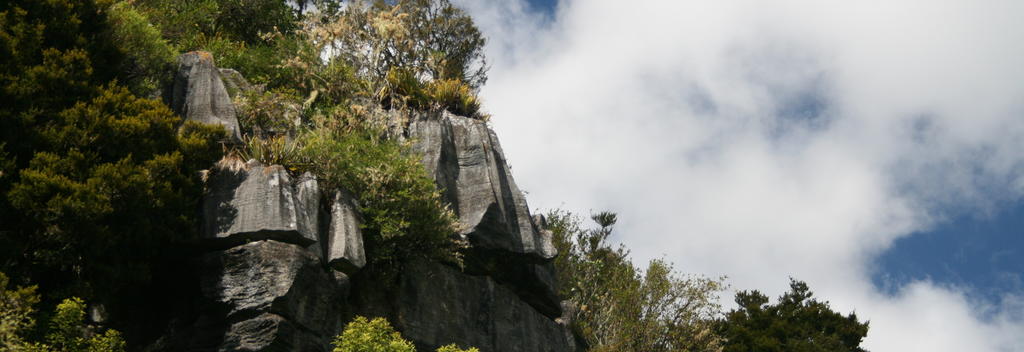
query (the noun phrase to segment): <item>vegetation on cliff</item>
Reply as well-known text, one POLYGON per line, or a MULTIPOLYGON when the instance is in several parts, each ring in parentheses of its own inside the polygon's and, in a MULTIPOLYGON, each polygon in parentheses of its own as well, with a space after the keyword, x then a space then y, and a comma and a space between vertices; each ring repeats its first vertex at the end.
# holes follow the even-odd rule
MULTIPOLYGON (((198 171, 209 167, 225 153, 284 166, 292 172, 312 171, 328 188, 351 190, 362 212, 370 267, 388 267, 415 257, 459 263, 465 243, 456 239, 458 220, 404 139, 404 128, 417 113, 445 111, 486 121, 476 91, 488 80, 483 37, 469 16, 446 0, 343 1, 298 1, 298 8, 280 0, 111 1, 15 0, 0 4, 0 163, 0 273, 0 301, 0 347, 32 350, 123 351, 126 343, 115 330, 101 330, 85 321, 84 301, 107 303, 112 317, 160 313, 151 303, 175 294, 179 242, 197 237, 196 210, 203 186, 198 171), (232 148, 222 144, 225 132, 221 127, 184 122, 158 99, 168 93, 176 54, 193 50, 210 51, 222 66, 236 69, 253 84, 251 88, 232 87, 246 143, 232 148), (36 306, 57 307, 52 314, 37 313, 36 306), (7 290, 8 280, 20 288, 7 290)), ((595 214, 596 228, 586 228, 576 215, 555 211, 547 216, 559 254, 555 261, 562 296, 574 307, 567 316, 574 331, 594 351, 858 350, 868 324, 831 311, 827 304, 813 300, 807 287, 799 282, 773 306, 757 291, 737 293, 738 308, 724 315, 718 301, 725 280, 678 273, 668 261, 658 259, 641 268, 633 264, 626 248, 608 243, 616 218, 610 213, 595 214)), ((384 320, 355 319, 338 341, 336 351, 412 351, 384 320)), ((459 352, 453 345, 438 351, 459 352)))

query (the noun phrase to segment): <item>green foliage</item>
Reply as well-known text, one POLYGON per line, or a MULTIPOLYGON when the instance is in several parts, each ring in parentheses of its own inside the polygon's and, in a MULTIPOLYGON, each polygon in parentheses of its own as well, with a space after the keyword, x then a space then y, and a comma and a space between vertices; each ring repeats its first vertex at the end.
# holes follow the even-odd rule
MULTIPOLYGON (((460 115, 482 118, 475 92, 486 80, 487 69, 482 50, 485 41, 469 16, 446 0, 402 0, 393 2, 377 1, 353 1, 336 13, 318 13, 307 18, 302 29, 298 32, 307 45, 285 66, 304 70, 306 77, 318 78, 300 84, 316 91, 348 92, 350 97, 372 97, 386 109, 447 110, 460 115), (322 62, 321 56, 308 53, 326 53, 327 62, 322 62), (336 79, 319 79, 329 75, 336 79)), ((344 103, 332 94, 333 99, 325 96, 327 104, 344 103)))
POLYGON ((334 352, 415 352, 415 348, 412 343, 402 338, 400 334, 393 329, 385 318, 376 318, 372 320, 360 316, 356 318, 346 326, 345 330, 334 341, 334 352))
POLYGON ((642 272, 631 263, 628 250, 621 246, 613 247, 607 243, 617 218, 614 213, 604 212, 591 216, 600 227, 584 230, 579 219, 570 213, 552 210, 548 215, 549 228, 553 233, 553 241, 560 254, 554 261, 563 295, 576 305, 571 321, 575 330, 594 351, 717 351, 721 349, 721 339, 713 330, 715 318, 721 309, 717 302, 718 294, 723 288, 722 279, 715 280, 695 275, 682 275, 677 273, 670 264, 662 260, 653 260, 642 272))
POLYGON ((85 324, 85 304, 81 299, 75 298, 66 299, 58 305, 49 320, 49 328, 43 342, 33 342, 27 337, 35 324, 35 305, 39 303, 40 299, 35 286, 17 288, 12 290, 8 289, 8 278, 0 272, 0 349, 7 351, 32 351, 45 352, 54 351, 77 352, 116 352, 125 350, 125 342, 117 330, 107 330, 99 334, 85 324))
POLYGON ((458 221, 455 215, 441 200, 440 194, 433 181, 426 173, 421 163, 396 142, 377 138, 371 133, 357 131, 342 134, 323 127, 303 135, 302 161, 323 180, 327 188, 339 187, 349 190, 357 199, 364 218, 364 237, 370 262, 385 265, 409 258, 420 257, 462 263, 458 252, 462 244, 452 239, 457 232, 458 221))
POLYGON ((281 88, 268 91, 257 89, 239 93, 234 100, 238 113, 239 123, 245 133, 259 137, 264 137, 270 135, 280 135, 295 129, 303 111, 301 101, 294 90, 281 88))
POLYGON ((126 2, 119 2, 108 8, 112 33, 111 38, 117 47, 126 55, 127 59, 120 70, 126 75, 127 83, 131 90, 138 95, 145 96, 152 94, 162 87, 168 84, 173 76, 172 71, 176 52, 162 36, 159 30, 150 23, 149 19, 126 2))
POLYGON ((460 349, 456 344, 453 344, 449 345, 443 346, 437 349, 437 352, 479 352, 478 348, 460 349))
POLYGON ((0 350, 12 350, 27 343, 23 337, 35 324, 35 320, 32 316, 35 306, 39 301, 39 296, 36 292, 36 286, 22 287, 8 290, 9 278, 0 271, 0 350))
POLYGON ((752 351, 797 351, 842 351, 861 352, 866 351, 859 346, 868 331, 868 322, 860 323, 854 313, 844 316, 830 309, 829 304, 812 298, 813 294, 804 282, 791 279, 790 291, 779 297, 776 304, 769 304, 768 297, 755 290, 738 292, 736 296, 737 309, 731 310, 719 324, 718 329, 727 340, 724 351, 729 352, 752 351))
POLYGON ((251 81, 258 83, 280 82, 278 65, 287 58, 285 48, 295 45, 294 31, 298 25, 299 13, 285 2, 278 0, 192 0, 188 1, 140 0, 134 3, 138 11, 148 17, 178 52, 201 50, 211 52, 218 60, 218 65, 236 69, 251 81))
POLYGON ((294 169, 299 165, 300 148, 298 144, 286 136, 263 137, 265 138, 253 137, 249 137, 244 139, 245 148, 241 150, 241 156, 243 160, 255 160, 260 162, 264 165, 282 165, 289 169, 294 169))
POLYGON ((194 125, 187 125, 180 136, 175 126, 180 119, 160 102, 138 98, 122 87, 108 86, 91 100, 78 103, 57 115, 48 125, 32 127, 41 138, 28 165, 19 171, 18 178, 5 195, 19 224, 10 230, 12 246, 20 248, 27 270, 49 273, 48 278, 64 278, 60 284, 76 283, 82 285, 75 290, 78 294, 113 293, 117 290, 148 281, 150 263, 166 242, 180 238, 192 230, 191 211, 201 191, 191 174, 199 165, 185 163, 206 161, 210 157, 185 157, 182 146, 208 153, 217 135, 223 135, 222 129, 198 128, 194 125))
MULTIPOLYGON (((401 337, 399 333, 395 331, 387 320, 383 318, 375 318, 371 320, 358 315, 333 342, 335 352, 415 352, 416 350, 413 344, 401 337)), ((454 344, 439 347, 436 352, 479 352, 477 348, 461 349, 454 344)))

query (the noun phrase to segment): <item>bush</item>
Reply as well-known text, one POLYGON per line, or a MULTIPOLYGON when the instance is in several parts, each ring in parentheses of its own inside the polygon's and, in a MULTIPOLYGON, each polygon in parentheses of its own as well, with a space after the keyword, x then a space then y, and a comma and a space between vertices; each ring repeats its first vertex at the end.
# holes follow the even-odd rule
POLYGON ((86 305, 82 300, 74 297, 65 300, 58 305, 50 319, 44 341, 34 343, 28 336, 35 323, 35 306, 40 299, 35 286, 23 287, 8 291, 8 278, 0 272, 0 349, 7 351, 45 352, 50 351, 83 352, 116 352, 125 350, 125 342, 117 330, 107 330, 101 333, 94 333, 92 328, 88 327, 84 321, 86 305))
MULTIPOLYGON (((394 330, 385 318, 375 318, 371 320, 361 316, 357 316, 334 341, 334 352, 416 352, 413 344, 401 337, 399 333, 394 330)), ((459 348, 454 344, 438 348, 436 352, 480 352, 476 347, 464 350, 459 348)))
POLYGON ((448 79, 432 81, 427 87, 427 91, 426 95, 430 97, 430 101, 435 109, 445 109, 452 113, 463 116, 471 117, 484 118, 480 113, 480 103, 476 95, 471 91, 469 86, 458 80, 448 79))
POLYGON ((135 9, 126 2, 119 2, 110 7, 109 14, 113 41, 120 51, 125 54, 127 59, 121 69, 127 76, 127 84, 134 93, 141 96, 150 96, 159 89, 168 84, 173 77, 172 73, 176 52, 167 41, 162 38, 159 29, 152 25, 147 17, 135 9))
POLYGON ((281 165, 292 171, 297 171, 301 163, 299 160, 300 147, 297 143, 286 136, 272 136, 270 137, 249 137, 244 139, 245 148, 241 150, 241 158, 246 161, 250 160, 254 160, 258 161, 264 165, 281 165))
POLYGON ((415 352, 415 347, 408 341, 402 338, 400 334, 393 329, 385 318, 376 318, 372 320, 359 316, 347 325, 344 331, 334 340, 335 352, 415 352))
POLYGON ((295 130, 300 122, 303 111, 301 102, 295 91, 288 89, 276 89, 268 91, 258 88, 253 90, 239 93, 234 100, 240 125, 245 134, 261 137, 286 134, 295 130))
POLYGON ((461 263, 461 243, 453 239, 458 231, 458 219, 442 200, 433 180, 427 175, 421 163, 396 142, 381 139, 368 132, 354 131, 347 133, 340 133, 322 128, 305 133, 301 138, 303 145, 301 152, 303 162, 324 181, 325 188, 344 188, 353 193, 365 218, 364 229, 368 258, 371 264, 394 264, 402 260, 417 257, 461 263))

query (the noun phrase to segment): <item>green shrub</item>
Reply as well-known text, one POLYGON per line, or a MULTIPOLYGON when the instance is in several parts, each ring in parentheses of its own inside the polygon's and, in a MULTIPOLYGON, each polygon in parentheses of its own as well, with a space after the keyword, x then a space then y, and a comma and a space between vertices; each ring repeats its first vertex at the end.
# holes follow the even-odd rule
POLYGON ((239 122, 244 133, 260 137, 285 134, 293 131, 298 127, 296 123, 300 121, 303 110, 301 101, 294 90, 281 88, 268 91, 259 88, 246 92, 240 92, 234 99, 239 122))
POLYGON ((460 263, 459 249, 463 245, 452 238, 458 231, 458 221, 455 215, 442 201, 436 186, 418 159, 396 142, 375 138, 372 133, 355 131, 347 133, 337 133, 324 128, 308 132, 301 139, 303 160, 315 174, 323 180, 327 188, 339 187, 351 191, 358 201, 365 220, 364 227, 368 258, 371 263, 385 264, 415 257, 422 257, 460 263))
MULTIPOLYGON (((413 344, 401 337, 399 333, 395 331, 387 320, 383 318, 375 318, 371 320, 358 315, 354 320, 347 325, 345 329, 334 341, 334 352, 416 352, 413 344)), ((436 352, 479 352, 477 348, 461 349, 454 344, 438 348, 436 352)))
POLYGON ((437 349, 437 352, 478 352, 480 351, 476 348, 463 349, 457 348, 459 347, 454 344, 449 345, 443 346, 437 349))
POLYGON ((300 148, 298 144, 286 136, 270 136, 266 137, 248 137, 244 139, 245 147, 241 151, 240 156, 244 161, 253 160, 258 161, 264 165, 281 165, 286 167, 287 169, 295 171, 303 163, 299 160, 300 154, 300 148))
POLYGON ((393 329, 385 318, 376 318, 372 320, 359 316, 347 325, 344 331, 334 341, 334 352, 415 352, 415 348, 412 343, 402 338, 400 334, 393 329))
POLYGON ((125 54, 127 59, 121 68, 127 76, 126 82, 131 90, 138 95, 143 96, 150 95, 167 84, 173 77, 172 71, 176 52, 168 42, 162 38, 159 29, 152 25, 147 17, 135 9, 126 2, 119 2, 110 7, 109 12, 113 43, 125 54))
POLYGON ((28 336, 35 323, 35 305, 39 303, 40 299, 35 286, 25 287, 9 290, 7 276, 0 271, 0 350, 9 351, 47 352, 52 351, 77 352, 116 352, 125 350, 125 342, 117 330, 107 330, 99 334, 87 327, 84 319, 86 306, 82 300, 74 297, 66 299, 57 306, 54 313, 49 318, 48 330, 43 341, 35 342, 28 336))
POLYGON ((459 80, 449 79, 436 80, 427 85, 426 92, 430 102, 435 109, 445 109, 454 114, 469 117, 483 117, 480 113, 480 103, 478 98, 471 90, 469 86, 459 80))

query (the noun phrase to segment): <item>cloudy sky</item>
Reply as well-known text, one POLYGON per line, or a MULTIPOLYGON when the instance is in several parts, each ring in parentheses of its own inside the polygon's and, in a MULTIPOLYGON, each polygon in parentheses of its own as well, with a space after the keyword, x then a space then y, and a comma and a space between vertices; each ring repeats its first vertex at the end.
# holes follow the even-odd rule
POLYGON ((727 276, 735 289, 759 289, 774 297, 786 290, 789 276, 804 280, 836 309, 855 312, 872 323, 865 347, 875 351, 1024 351, 1024 26, 1022 1, 968 0, 839 1, 835 0, 642 0, 458 0, 473 15, 489 40, 490 80, 481 93, 518 182, 535 209, 566 208, 586 215, 592 210, 618 211, 617 239, 631 248, 639 264, 663 256, 687 272, 727 276))

